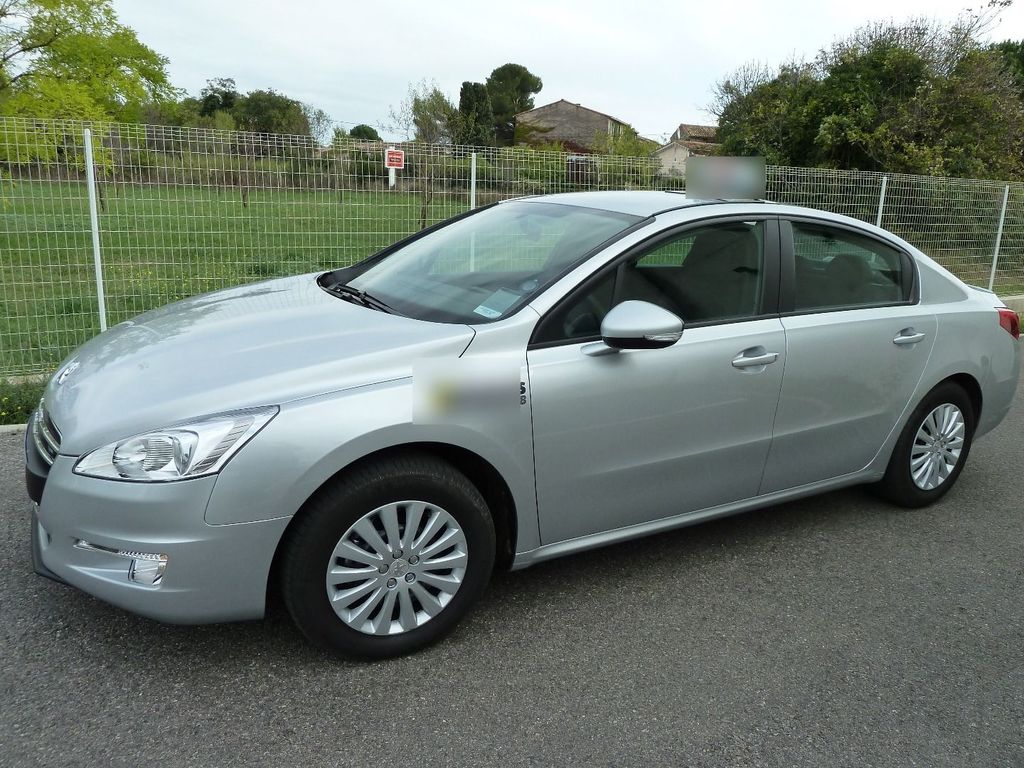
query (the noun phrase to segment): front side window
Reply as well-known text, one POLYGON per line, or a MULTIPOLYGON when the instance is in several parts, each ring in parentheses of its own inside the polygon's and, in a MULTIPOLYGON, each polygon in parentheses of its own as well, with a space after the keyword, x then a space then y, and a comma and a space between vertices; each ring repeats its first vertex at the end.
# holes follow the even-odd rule
POLYGON ((598 336, 604 315, 616 304, 628 300, 641 300, 656 304, 676 314, 687 324, 719 322, 752 318, 758 315, 764 268, 764 221, 720 223, 691 229, 664 240, 611 269, 554 309, 541 324, 534 339, 535 343, 592 338, 598 336))
POLYGON ((333 273, 340 280, 403 315, 429 321, 473 324, 495 320, 511 315, 601 245, 643 219, 636 216, 548 202, 516 201, 488 208, 420 237, 377 260, 333 273))
POLYGON ((900 252, 876 240, 845 230, 816 224, 793 222, 794 278, 794 310, 801 311, 864 307, 898 303, 910 299, 912 277, 900 252))

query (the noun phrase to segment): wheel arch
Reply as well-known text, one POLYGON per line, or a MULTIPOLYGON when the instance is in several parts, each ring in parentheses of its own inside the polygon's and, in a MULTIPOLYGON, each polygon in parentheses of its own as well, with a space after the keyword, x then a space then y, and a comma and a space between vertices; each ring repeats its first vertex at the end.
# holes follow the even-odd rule
POLYGON ((975 377, 967 373, 958 373, 947 377, 938 383, 928 391, 930 392, 939 386, 948 382, 954 383, 961 387, 967 394, 972 406, 974 421, 976 425, 980 420, 983 404, 983 396, 981 386, 975 377))
POLYGON ((272 561, 267 586, 267 604, 274 602, 278 587, 281 555, 294 524, 325 487, 361 467, 385 457, 413 454, 432 456, 443 460, 455 467, 476 487, 483 497, 494 523, 496 544, 495 567, 506 570, 510 567, 515 554, 518 531, 517 511, 514 498, 508 483, 491 462, 469 449, 451 443, 420 441, 393 445, 373 451, 349 463, 330 476, 311 493, 295 513, 278 542, 272 561))
POLYGON ((932 391, 946 383, 954 383, 966 392, 972 407, 976 428, 979 423, 983 405, 982 388, 975 374, 954 368, 952 372, 942 372, 930 380, 922 380, 913 398, 907 404, 905 409, 875 456, 865 470, 873 473, 874 479, 880 479, 885 472, 899 438, 917 407, 932 391))

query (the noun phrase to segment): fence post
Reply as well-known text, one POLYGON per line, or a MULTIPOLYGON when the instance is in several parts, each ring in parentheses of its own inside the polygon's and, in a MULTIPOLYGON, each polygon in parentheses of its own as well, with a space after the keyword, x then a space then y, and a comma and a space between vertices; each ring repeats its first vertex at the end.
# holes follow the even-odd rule
POLYGON ((107 322, 99 230, 97 201, 97 192, 94 165, 92 142, 92 133, 90 128, 84 128, 84 141, 86 172, 94 264, 94 268, 97 291, 99 318, 101 332, 107 331, 107 322))
POLYGON ((475 209, 476 205, 477 166, 477 152, 471 152, 470 179, 470 196, 469 205, 471 210, 475 209))
POLYGON ((1003 229, 1010 185, 1006 185, 1004 189, 1004 193, 997 231, 992 264, 988 287, 989 290, 993 290, 995 276, 1003 229))
POLYGON ((887 176, 883 176, 881 186, 878 209, 876 220, 876 226, 881 227, 887 186, 887 176))

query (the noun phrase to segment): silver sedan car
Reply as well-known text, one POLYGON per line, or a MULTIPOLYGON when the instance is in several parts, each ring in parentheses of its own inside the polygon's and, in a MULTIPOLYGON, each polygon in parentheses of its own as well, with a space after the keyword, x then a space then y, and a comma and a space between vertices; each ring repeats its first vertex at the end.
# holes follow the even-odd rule
POLYGON ((118 325, 79 348, 52 377, 26 435, 27 483, 33 502, 32 546, 36 570, 125 609, 166 622, 197 623, 260 618, 275 590, 309 641, 348 654, 382 658, 420 648, 447 633, 481 596, 494 568, 521 568, 551 558, 854 484, 870 484, 898 506, 924 506, 947 493, 964 467, 973 440, 997 426, 1011 405, 1019 374, 1019 319, 990 292, 969 287, 906 242, 872 225, 820 211, 761 202, 697 200, 662 192, 596 192, 516 199, 484 208, 429 228, 349 268, 261 283, 190 298, 118 325))

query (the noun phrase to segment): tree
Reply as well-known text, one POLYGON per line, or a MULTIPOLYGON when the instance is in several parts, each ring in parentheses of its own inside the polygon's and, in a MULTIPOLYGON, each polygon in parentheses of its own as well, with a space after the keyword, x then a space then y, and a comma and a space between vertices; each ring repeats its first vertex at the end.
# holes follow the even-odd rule
POLYGON ((110 0, 4 0, 0 5, 0 113, 35 117, 99 119, 135 119, 145 103, 175 98, 178 92, 170 86, 166 71, 167 60, 140 42, 134 31, 118 22, 110 0))
POLYGON ((494 142, 494 117, 488 92, 486 86, 482 83, 466 81, 462 83, 459 102, 459 127, 456 143, 477 146, 492 146, 494 142))
POLYGON ((990 47, 999 53, 1005 66, 1014 76, 1019 87, 1024 89, 1024 40, 1019 41, 1006 40, 990 47))
POLYGON ((231 111, 242 96, 237 90, 235 81, 231 78, 216 78, 207 80, 206 85, 200 92, 200 105, 199 114, 203 116, 210 116, 219 111, 231 111))
POLYGON ((982 46, 978 39, 992 19, 983 13, 964 17, 948 27, 924 20, 878 23, 864 27, 820 53, 812 63, 788 62, 773 72, 751 65, 719 84, 711 109, 719 118, 719 139, 726 154, 764 155, 769 163, 943 175, 1015 178, 1024 175, 1024 106, 1002 50, 982 46))
POLYGON ((301 103, 271 89, 252 91, 239 99, 234 108, 233 114, 239 129, 267 134, 283 134, 310 135, 310 124, 301 103))
POLYGON ((369 141, 383 141, 378 132, 371 126, 364 124, 360 124, 353 127, 349 134, 351 138, 369 141))
POLYGON ((818 85, 812 67, 801 62, 791 61, 780 66, 776 74, 757 64, 746 65, 715 87, 715 101, 709 110, 719 118, 718 138, 725 155, 763 155, 769 163, 784 165, 804 165, 812 163, 807 155, 813 144, 813 135, 806 135, 813 126, 805 114, 810 98, 809 91, 818 85))
POLYGON ((452 143, 459 127, 458 113, 455 107, 447 97, 438 88, 433 88, 427 93, 414 99, 412 106, 412 116, 415 127, 415 139, 422 142, 433 143, 452 143))
POLYGON ((1024 106, 1020 89, 1006 71, 998 55, 978 50, 964 56, 948 78, 944 80, 920 103, 932 132, 924 135, 921 144, 937 156, 936 166, 943 174, 961 177, 983 177, 1009 179, 1024 177, 1024 106))
POLYGON ((406 98, 396 107, 392 106, 389 111, 391 129, 417 141, 432 143, 452 143, 458 131, 459 121, 459 112, 433 81, 424 80, 417 84, 410 84, 406 98))
POLYGON ((331 129, 333 122, 330 117, 324 110, 308 104, 302 104, 302 111, 309 128, 309 135, 319 144, 324 144, 331 129))
POLYGON ((520 64, 508 63, 493 70, 485 82, 494 117, 495 134, 498 145, 507 146, 512 144, 514 138, 515 114, 534 108, 533 96, 543 88, 542 80, 520 64))

